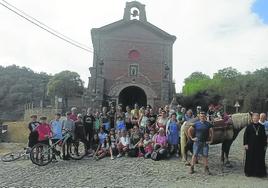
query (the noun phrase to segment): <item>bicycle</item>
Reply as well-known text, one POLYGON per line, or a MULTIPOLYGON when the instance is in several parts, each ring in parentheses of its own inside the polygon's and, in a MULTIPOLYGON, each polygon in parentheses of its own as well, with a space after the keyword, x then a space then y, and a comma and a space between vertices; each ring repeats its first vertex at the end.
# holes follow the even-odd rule
POLYGON ((29 148, 24 148, 23 151, 16 151, 8 153, 2 156, 1 159, 4 162, 9 162, 17 160, 21 158, 26 159, 28 160, 29 158, 29 153, 30 153, 28 149, 29 148))
MULTIPOLYGON (((58 144, 62 147, 66 144, 67 144, 67 140, 72 137, 70 132, 67 132, 63 137, 63 138, 54 143, 50 145, 42 144, 44 143, 39 143, 32 147, 30 154, 30 158, 33 164, 40 166, 44 166, 52 162, 53 156, 60 156, 60 151, 59 151, 55 149, 58 144)), ((87 154, 86 151, 86 143, 83 141, 79 139, 80 140, 73 140, 70 142, 70 146, 69 150, 70 158, 76 160, 80 160, 87 154)), ((49 140, 51 143, 51 139, 49 136, 49 140)))

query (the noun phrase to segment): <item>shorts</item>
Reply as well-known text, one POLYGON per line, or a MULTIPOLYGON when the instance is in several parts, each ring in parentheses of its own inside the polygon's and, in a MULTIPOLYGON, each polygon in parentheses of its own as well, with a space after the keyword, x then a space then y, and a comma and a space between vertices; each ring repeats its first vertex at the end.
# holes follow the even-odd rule
POLYGON ((60 140, 61 139, 52 139, 52 144, 54 144, 60 140))
MULTIPOLYGON (((111 128, 111 126, 109 122, 105 122, 107 123, 103 123, 104 130, 109 132, 111 128)), ((112 128, 113 128, 113 127, 112 126, 112 128)))
POLYGON ((208 157, 209 147, 209 145, 207 143, 203 142, 196 141, 198 142, 194 142, 193 147, 193 153, 195 156, 199 156, 197 155, 200 154, 204 157, 208 157))
POLYGON ((49 142, 49 140, 47 138, 46 140, 38 141, 38 143, 45 144, 46 145, 50 145, 49 142))

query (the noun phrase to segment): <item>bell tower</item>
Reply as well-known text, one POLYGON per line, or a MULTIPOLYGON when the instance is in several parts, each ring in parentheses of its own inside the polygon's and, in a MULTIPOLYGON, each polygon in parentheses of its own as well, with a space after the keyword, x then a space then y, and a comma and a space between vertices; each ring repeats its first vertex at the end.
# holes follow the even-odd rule
POLYGON ((127 2, 126 5, 124 12, 124 18, 122 18, 126 21, 133 20, 138 20, 143 22, 147 22, 146 16, 145 5, 142 4, 136 1, 131 1, 133 2, 127 2))

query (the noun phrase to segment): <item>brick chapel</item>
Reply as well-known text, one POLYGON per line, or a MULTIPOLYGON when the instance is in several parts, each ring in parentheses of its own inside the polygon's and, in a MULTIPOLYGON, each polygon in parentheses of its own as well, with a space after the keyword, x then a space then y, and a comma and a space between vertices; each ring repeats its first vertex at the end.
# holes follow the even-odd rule
POLYGON ((111 102, 118 104, 133 106, 136 102, 140 106, 144 106, 148 104, 155 107, 170 103, 175 93, 175 85, 173 82, 173 43, 177 40, 175 36, 171 35, 157 27, 147 21, 145 6, 137 1, 127 2, 124 12, 123 19, 99 28, 93 28, 91 31, 92 41, 94 50, 93 67, 89 68, 91 76, 88 85, 88 95, 91 107, 99 107, 103 105, 107 105, 111 102))

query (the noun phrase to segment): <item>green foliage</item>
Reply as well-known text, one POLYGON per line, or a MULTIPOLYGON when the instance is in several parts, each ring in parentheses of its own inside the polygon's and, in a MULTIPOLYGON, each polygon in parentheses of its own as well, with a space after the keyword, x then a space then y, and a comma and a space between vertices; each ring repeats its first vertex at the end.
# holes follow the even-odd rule
POLYGON ((214 74, 213 78, 226 79, 233 79, 241 75, 242 74, 235 69, 231 67, 227 67, 227 68, 222 69, 218 71, 218 72, 214 74))
POLYGON ((209 80, 210 78, 208 75, 204 74, 201 72, 193 72, 193 73, 183 81, 186 83, 190 83, 195 81, 204 80, 209 80))
POLYGON ((211 80, 209 76, 200 72, 194 72, 188 77, 184 80, 185 84, 183 88, 183 94, 188 95, 186 96, 191 95, 197 93, 198 91, 202 91, 206 89, 207 87, 207 85, 210 81, 211 80))
MULTIPOLYGON (((194 100, 193 96, 202 93, 206 93, 207 101, 213 101, 212 98, 218 95, 218 103, 221 103, 221 99, 226 99, 227 103, 227 110, 231 112, 235 111, 234 104, 237 100, 241 105, 240 111, 244 111, 267 112, 268 110, 268 68, 264 68, 253 72, 247 72, 244 74, 242 74, 232 67, 228 67, 220 70, 217 73, 216 72, 211 80, 202 73, 194 73, 185 79, 185 84, 183 87, 183 94, 191 98, 190 100, 193 101, 194 100)), ((200 101, 196 101, 195 103, 200 103, 200 101)))
POLYGON ((38 73, 33 72, 31 69, 24 67, 20 67, 13 65, 5 67, 0 66, 0 83, 1 87, 0 92, 0 119, 9 120, 16 120, 22 117, 24 110, 24 105, 27 103, 32 103, 36 106, 39 106, 41 100, 43 100, 43 105, 50 104, 51 99, 46 95, 48 94, 53 100, 55 95, 62 97, 66 101, 68 101, 68 98, 74 96, 80 96, 83 92, 83 83, 78 74, 74 72, 66 71, 59 73, 54 76, 50 76, 44 72, 38 73))
POLYGON ((68 107, 68 99, 71 97, 77 96, 81 96, 83 93, 83 82, 80 78, 79 74, 78 74, 75 72, 65 71, 63 71, 59 73, 54 75, 49 81, 48 85, 47 86, 47 91, 48 95, 52 97, 56 96, 60 97, 64 99, 64 103, 65 107, 68 107))
POLYGON ((22 116, 24 109, 24 104, 32 102, 35 104, 39 104, 41 99, 46 99, 44 90, 49 79, 49 75, 43 73, 39 74, 34 72, 28 68, 24 67, 20 67, 13 65, 12 66, 4 67, 0 66, 0 83, 1 87, 0 92, 0 118, 8 120, 15 120, 22 116))

